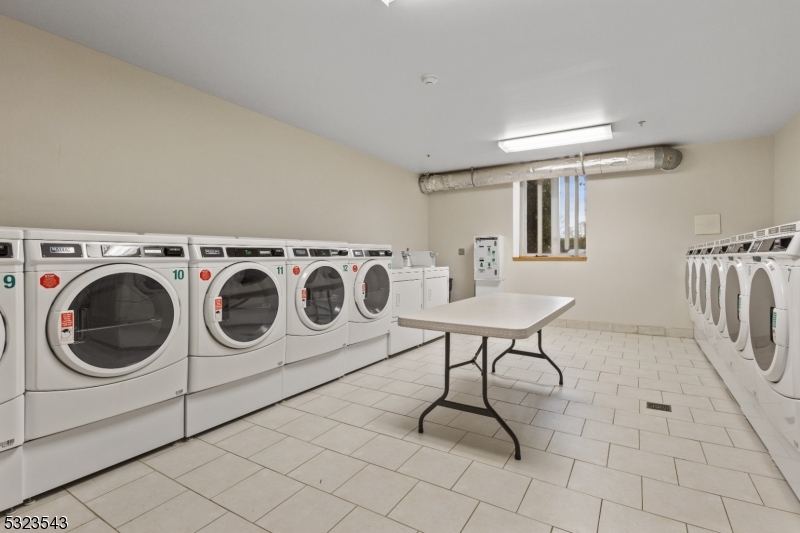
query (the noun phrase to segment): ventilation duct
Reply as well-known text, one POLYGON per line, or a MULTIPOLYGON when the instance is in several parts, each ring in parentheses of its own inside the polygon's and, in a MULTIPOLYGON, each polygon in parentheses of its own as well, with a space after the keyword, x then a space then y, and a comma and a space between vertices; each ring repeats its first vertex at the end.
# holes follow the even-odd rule
POLYGON ((592 175, 658 169, 671 170, 680 165, 682 158, 681 152, 673 148, 663 147, 651 147, 622 151, 618 151, 561 159, 555 159, 460 171, 443 174, 426 175, 419 177, 419 186, 422 192, 426 194, 434 192, 502 184, 514 182, 580 175, 592 175))

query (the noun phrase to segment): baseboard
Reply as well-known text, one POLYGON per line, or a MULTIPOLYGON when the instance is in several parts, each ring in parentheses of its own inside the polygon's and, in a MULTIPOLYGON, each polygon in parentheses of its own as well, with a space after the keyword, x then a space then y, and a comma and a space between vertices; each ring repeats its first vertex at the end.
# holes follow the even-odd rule
POLYGON ((672 328, 657 326, 650 326, 619 324, 600 322, 578 320, 556 319, 550 325, 556 327, 563 327, 577 329, 583 329, 597 331, 634 334, 652 336, 664 336, 684 338, 694 338, 694 333, 692 328, 672 328))

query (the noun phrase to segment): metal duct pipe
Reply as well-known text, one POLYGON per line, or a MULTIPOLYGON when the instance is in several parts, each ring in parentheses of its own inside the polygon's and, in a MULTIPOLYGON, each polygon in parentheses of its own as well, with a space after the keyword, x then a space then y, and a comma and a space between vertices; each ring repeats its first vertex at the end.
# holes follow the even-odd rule
POLYGON ((664 147, 650 147, 567 158, 514 164, 453 172, 445 174, 424 175, 419 178, 419 187, 424 194, 435 192, 516 182, 579 175, 592 175, 655 169, 672 170, 682 162, 682 153, 674 148, 664 147))

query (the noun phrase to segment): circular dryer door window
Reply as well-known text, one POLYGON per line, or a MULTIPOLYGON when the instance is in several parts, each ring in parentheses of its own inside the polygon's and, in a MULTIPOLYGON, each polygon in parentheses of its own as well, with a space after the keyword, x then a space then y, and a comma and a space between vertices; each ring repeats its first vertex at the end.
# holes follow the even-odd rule
POLYGON ((206 323, 213 336, 224 345, 234 348, 246 348, 256 345, 268 335, 280 311, 281 297, 277 280, 267 267, 253 263, 241 263, 227 268, 216 277, 207 294, 204 313, 206 323))
POLYGON ((343 277, 333 263, 322 262, 313 264, 302 274, 297 296, 298 314, 305 325, 316 330, 324 330, 334 323, 343 310, 345 299, 345 287, 343 277))
POLYGON ((711 272, 710 289, 709 289, 711 301, 711 316, 714 324, 717 325, 720 323, 721 309, 721 300, 720 298, 722 291, 720 272, 720 266, 716 263, 712 268, 711 272))
POLYGON ((135 265, 113 265, 94 269, 73 280, 56 299, 48 319, 48 339, 56 355, 68 366, 81 373, 101 377, 117 376, 134 372, 156 359, 165 349, 179 322, 178 296, 171 284, 155 271, 135 265))
POLYGON ((691 276, 691 300, 692 304, 696 306, 698 302, 697 299, 697 267, 696 263, 692 265, 691 276))
POLYGON ((751 344, 755 360, 760 371, 768 380, 779 381, 785 369, 788 349, 788 322, 785 299, 779 266, 770 260, 756 267, 751 278, 749 308, 749 327, 751 344))
POLYGON ((700 270, 700 276, 698 286, 699 284, 700 308, 701 314, 706 315, 707 291, 707 264, 702 264, 700 270))
POLYGON ((726 311, 725 315, 728 334, 731 341, 736 343, 740 335, 741 325, 739 303, 740 295, 741 291, 738 272, 736 266, 732 266, 727 269, 725 288, 725 301, 724 306, 726 311))
POLYGON ((373 261, 369 261, 362 266, 356 279, 355 290, 355 301, 361 314, 367 318, 376 318, 386 309, 390 295, 390 279, 388 271, 383 264, 373 261))
POLYGON ((690 301, 690 272, 689 263, 687 262, 685 270, 685 287, 686 299, 690 301))
POLYGON ((6 348, 6 327, 4 319, 2 313, 0 313, 0 360, 1 360, 6 348))

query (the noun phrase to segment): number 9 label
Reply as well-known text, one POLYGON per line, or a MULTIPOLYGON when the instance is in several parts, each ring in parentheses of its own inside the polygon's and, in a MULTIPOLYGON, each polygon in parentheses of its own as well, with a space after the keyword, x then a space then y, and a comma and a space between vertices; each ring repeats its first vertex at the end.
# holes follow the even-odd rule
POLYGON ((16 284, 16 280, 14 275, 8 274, 10 275, 5 275, 3 278, 3 284, 4 288, 9 289, 10 289, 14 288, 16 284))

